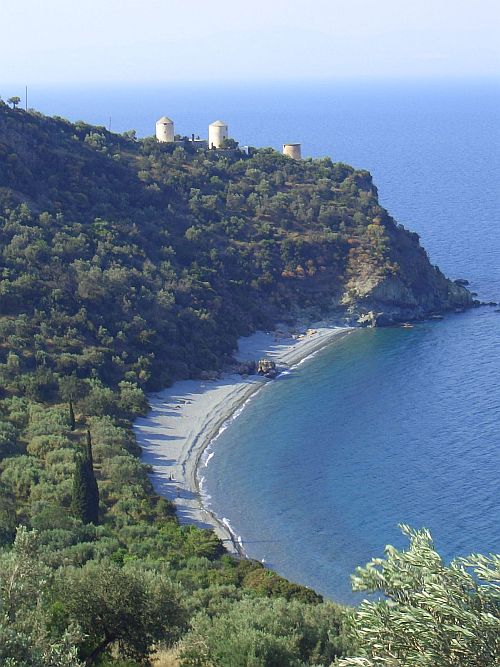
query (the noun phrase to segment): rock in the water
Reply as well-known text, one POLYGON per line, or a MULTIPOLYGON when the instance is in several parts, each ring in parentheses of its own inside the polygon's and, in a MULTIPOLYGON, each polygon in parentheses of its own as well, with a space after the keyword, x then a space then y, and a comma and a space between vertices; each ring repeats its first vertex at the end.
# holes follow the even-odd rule
POLYGON ((356 321, 357 324, 363 327, 374 327, 383 325, 387 323, 385 318, 384 313, 377 313, 373 311, 368 311, 368 312, 360 314, 356 321))
POLYGON ((265 358, 258 361, 257 367, 257 373, 273 380, 277 375, 277 371, 275 362, 265 358))

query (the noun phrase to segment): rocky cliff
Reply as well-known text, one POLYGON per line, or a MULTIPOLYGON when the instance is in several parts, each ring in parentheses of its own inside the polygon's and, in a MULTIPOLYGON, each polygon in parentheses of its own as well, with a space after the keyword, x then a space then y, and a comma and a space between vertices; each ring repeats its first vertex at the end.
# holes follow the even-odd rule
POLYGON ((351 257, 348 272, 349 276, 340 303, 352 320, 362 324, 381 325, 410 320, 417 320, 439 313, 472 307, 476 304, 470 291, 464 287, 445 277, 438 267, 432 265, 425 250, 421 247, 417 234, 409 232, 389 218, 386 222, 385 228, 388 239, 388 253, 391 267, 382 272, 368 260, 361 264, 356 257, 351 257))

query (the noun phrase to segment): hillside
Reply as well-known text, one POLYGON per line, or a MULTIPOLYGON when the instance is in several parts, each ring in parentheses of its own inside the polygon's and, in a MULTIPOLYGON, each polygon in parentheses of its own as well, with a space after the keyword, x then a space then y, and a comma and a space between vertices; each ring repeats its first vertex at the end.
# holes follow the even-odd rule
POLYGON ((182 665, 327 665, 359 648, 348 628, 352 613, 252 562, 230 558, 212 532, 178 524, 171 504, 154 493, 131 430, 131 421, 148 410, 145 392, 215 369, 231 358, 238 336, 298 315, 335 317, 346 322, 390 323, 472 304, 471 295, 432 267, 416 236, 397 225, 380 205, 369 173, 324 159, 296 162, 265 148, 248 157, 233 152, 193 152, 186 146, 157 145, 156 140, 114 135, 101 128, 7 108, 0 101, 0 664, 48 667, 145 664, 154 646, 169 646, 181 639, 182 665))
MULTIPOLYGON (((194 153, 146 139, 139 142, 97 128, 1 107, 0 112, 0 207, 4 271, 0 289, 0 308, 4 315, 28 317, 26 338, 32 341, 42 327, 51 329, 50 344, 40 343, 56 371, 94 372, 112 381, 125 378, 150 386, 162 386, 177 378, 216 368, 234 348, 237 336, 302 311, 332 315, 354 323, 360 318, 381 323, 418 318, 471 303, 470 294, 447 279, 431 265, 416 236, 397 225, 380 205, 369 173, 327 160, 294 162, 270 150, 258 150, 252 158, 218 157, 211 152, 194 153), (59 332, 61 324, 76 331, 68 343, 59 332)), ((21 356, 28 364, 30 343, 21 356)))

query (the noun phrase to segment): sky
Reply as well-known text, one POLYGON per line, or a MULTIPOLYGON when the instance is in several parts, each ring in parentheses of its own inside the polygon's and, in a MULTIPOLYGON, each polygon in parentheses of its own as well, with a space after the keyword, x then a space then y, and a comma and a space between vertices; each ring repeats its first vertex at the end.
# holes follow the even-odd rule
POLYGON ((300 0, 109 0, 0 0, 0 84, 65 84, 143 82, 207 82, 273 80, 385 79, 498 77, 500 72, 500 0, 300 0))

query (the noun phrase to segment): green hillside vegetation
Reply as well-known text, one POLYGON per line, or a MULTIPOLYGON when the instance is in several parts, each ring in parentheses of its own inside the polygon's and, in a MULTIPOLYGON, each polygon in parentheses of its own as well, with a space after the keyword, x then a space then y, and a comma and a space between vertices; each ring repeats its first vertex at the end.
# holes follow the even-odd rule
POLYGON ((105 664, 137 665, 146 662, 154 648, 181 643, 181 665, 329 665, 335 658, 361 652, 364 640, 354 630, 354 614, 250 561, 231 558, 213 532, 178 524, 172 504, 154 493, 131 428, 132 420, 148 410, 145 392, 219 367, 231 358, 238 336, 300 313, 356 318, 383 299, 368 294, 388 282, 405 288, 396 312, 421 316, 433 310, 471 302, 466 290, 458 290, 430 265, 417 237, 398 227, 379 203, 369 173, 325 160, 295 162, 267 149, 246 158, 235 151, 190 153, 189 146, 158 145, 155 140, 113 135, 104 129, 12 109, 0 104, 0 663, 7 666, 64 667, 105 664))
MULTIPOLYGON (((368 174, 344 166, 310 163, 299 165, 266 150, 248 160, 220 159, 209 152, 189 155, 184 148, 158 145, 152 140, 135 142, 81 125, 23 115, 21 123, 11 117, 0 123, 0 137, 10 137, 9 146, 0 142, 0 193, 4 271, 0 289, 0 304, 4 316, 2 334, 11 350, 19 348, 10 340, 19 336, 30 342, 19 357, 21 378, 36 353, 45 357, 44 366, 62 374, 93 375, 109 384, 125 380, 150 388, 164 386, 174 379, 217 368, 233 351, 238 336, 271 323, 278 313, 322 302, 316 287, 322 284, 328 289, 346 270, 350 235, 364 234, 368 229, 361 211, 359 226, 351 218, 357 208, 369 210, 371 215, 382 214, 368 174), (324 172, 326 196, 322 202, 316 182, 324 172), (329 204, 333 185, 339 189, 334 206, 329 204), (312 275, 327 274, 312 287, 312 275), (315 222, 313 199, 322 223, 315 222)), ((374 230, 373 259, 381 271, 389 269, 382 226, 374 230)))

